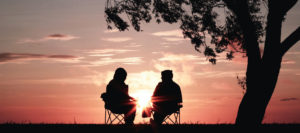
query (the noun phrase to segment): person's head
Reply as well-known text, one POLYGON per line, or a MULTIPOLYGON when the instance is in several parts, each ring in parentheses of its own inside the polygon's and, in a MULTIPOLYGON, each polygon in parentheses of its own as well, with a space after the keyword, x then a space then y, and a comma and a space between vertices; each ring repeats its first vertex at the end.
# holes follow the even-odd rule
POLYGON ((127 75, 127 73, 124 68, 118 68, 115 70, 114 79, 122 82, 126 81, 125 80, 127 75))
POLYGON ((172 81, 173 75, 172 70, 165 70, 161 72, 161 77, 162 75, 161 79, 162 77, 162 81, 172 81))

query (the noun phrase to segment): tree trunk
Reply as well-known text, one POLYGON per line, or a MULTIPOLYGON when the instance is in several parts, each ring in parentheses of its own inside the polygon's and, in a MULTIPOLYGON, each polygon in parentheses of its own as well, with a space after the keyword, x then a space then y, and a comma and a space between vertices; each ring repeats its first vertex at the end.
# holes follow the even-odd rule
MULTIPOLYGON (((251 83, 252 84, 247 83, 247 90, 240 104, 237 117, 236 120, 236 124, 239 125, 248 125, 253 126, 261 124, 263 120, 266 108, 270 100, 276 85, 280 69, 281 63, 281 58, 278 58, 273 60, 272 67, 269 67, 271 64, 266 64, 261 67, 265 68, 269 68, 268 70, 264 69, 256 70, 256 74, 253 75, 259 75, 257 76, 255 81, 251 83), (263 70, 265 71, 260 71, 263 70)), ((247 69, 252 69, 255 67, 247 69)))
POLYGON ((258 119, 261 113, 259 113, 261 109, 259 106, 263 96, 258 96, 262 93, 257 92, 262 89, 260 89, 262 83, 260 77, 261 79, 262 69, 262 61, 258 42, 258 38, 255 32, 255 28, 254 24, 251 20, 251 19, 248 8, 247 1, 236 1, 238 2, 242 2, 238 4, 240 6, 237 8, 233 8, 237 11, 234 11, 236 14, 239 22, 243 31, 245 44, 246 47, 248 60, 246 77, 247 89, 245 94, 240 104, 236 120, 236 124, 243 124, 241 125, 252 124, 250 125, 258 124, 260 123, 258 119))
MULTIPOLYGON (((266 37, 265 46, 263 56, 261 59, 261 63, 257 64, 248 65, 247 70, 246 79, 247 77, 247 91, 241 102, 236 120, 236 124, 243 125, 258 125, 262 123, 265 113, 268 104, 271 98, 275 88, 277 81, 281 65, 282 57, 280 46, 280 42, 282 22, 283 16, 278 15, 278 13, 269 5, 270 8, 267 20, 266 37)), ((250 61, 248 60, 248 64, 252 63, 250 61)))
POLYGON ((269 11, 267 21, 266 38, 264 52, 262 58, 258 45, 258 39, 256 34, 256 30, 254 24, 251 19, 247 0, 223 0, 226 4, 229 9, 233 11, 236 15, 244 35, 244 44, 246 48, 248 60, 246 76, 246 83, 247 89, 245 94, 240 104, 236 120, 236 125, 248 125, 253 126, 261 124, 263 120, 266 108, 271 98, 275 88, 277 81, 281 65, 282 57, 287 50, 299 40, 298 36, 300 32, 299 28, 289 37, 283 42, 287 43, 283 47, 280 40, 281 36, 281 29, 282 21, 284 16, 295 4, 298 0, 291 0, 281 1, 269 0, 268 5, 269 11))

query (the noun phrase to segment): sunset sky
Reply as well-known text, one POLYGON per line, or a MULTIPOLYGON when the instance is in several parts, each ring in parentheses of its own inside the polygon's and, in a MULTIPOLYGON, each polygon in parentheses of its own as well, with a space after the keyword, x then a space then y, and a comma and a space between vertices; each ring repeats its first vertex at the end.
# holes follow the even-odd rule
MULTIPOLYGON (((180 85, 183 97, 183 107, 181 111, 181 123, 234 123, 240 101, 243 95, 243 90, 237 83, 237 74, 242 78, 245 74, 247 59, 239 56, 230 61, 226 60, 224 55, 219 55, 217 65, 210 64, 202 53, 196 52, 188 39, 184 39, 178 25, 163 23, 158 25, 154 22, 142 25, 143 32, 136 32, 131 27, 129 31, 121 32, 115 29, 108 31, 104 15, 105 0, 0 0, 0 123, 11 122, 24 123, 28 122, 37 123, 82 123, 104 123, 104 104, 99 95, 104 92, 107 84, 111 79, 116 68, 121 67, 125 68, 128 74, 126 82, 129 86, 130 95, 135 95, 141 91, 151 95, 155 87, 160 80, 160 71, 167 69, 173 70, 174 80, 180 85)), ((300 41, 284 56, 277 85, 265 115, 264 123, 300 123, 300 41)), ((283 24, 282 41, 300 25, 300 1, 289 11, 283 24)), ((135 123, 148 122, 148 119, 142 119, 139 111, 136 117, 135 123)))

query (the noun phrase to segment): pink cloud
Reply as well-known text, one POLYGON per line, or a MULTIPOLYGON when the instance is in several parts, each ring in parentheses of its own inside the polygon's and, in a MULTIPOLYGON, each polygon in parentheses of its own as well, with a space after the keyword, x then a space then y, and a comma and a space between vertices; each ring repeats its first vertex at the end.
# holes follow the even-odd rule
POLYGON ((283 61, 282 59, 282 64, 296 64, 296 62, 292 60, 290 60, 284 59, 283 61))
POLYGON ((138 65, 142 63, 143 63, 142 57, 132 57, 118 58, 104 57, 106 58, 102 58, 99 60, 91 62, 91 66, 102 66, 106 65, 119 64, 117 63, 121 64, 134 65, 138 65))
POLYGON ((152 33, 152 35, 157 36, 162 36, 160 37, 164 36, 168 36, 179 37, 183 38, 183 35, 181 30, 176 29, 176 30, 163 31, 152 33))
POLYGON ((105 41, 117 43, 124 42, 132 40, 132 38, 130 37, 113 37, 109 38, 103 38, 101 39, 105 41))
POLYGON ((136 51, 137 50, 125 49, 98 49, 89 51, 85 52, 91 55, 88 56, 92 56, 105 57, 109 57, 113 56, 117 54, 122 54, 136 51))
POLYGON ((109 30, 108 29, 103 32, 105 33, 115 33, 120 31, 117 29, 115 29, 109 30))

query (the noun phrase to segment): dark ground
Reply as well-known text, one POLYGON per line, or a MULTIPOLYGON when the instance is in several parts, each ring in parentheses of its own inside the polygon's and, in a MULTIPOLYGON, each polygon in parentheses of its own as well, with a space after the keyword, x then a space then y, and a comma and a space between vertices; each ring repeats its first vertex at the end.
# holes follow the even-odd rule
POLYGON ((159 133, 182 133, 199 132, 203 133, 222 132, 251 132, 255 131, 266 132, 278 132, 278 131, 286 133, 287 132, 291 132, 300 133, 300 124, 267 124, 261 125, 257 127, 238 127, 234 125, 230 124, 219 124, 215 125, 209 124, 192 124, 170 125, 163 125, 160 127, 154 127, 150 125, 146 124, 138 124, 133 126, 125 125, 114 125, 92 124, 0 124, 0 128, 3 132, 3 129, 8 132, 14 131, 29 132, 36 131, 40 132, 57 131, 62 132, 60 131, 75 132, 100 132, 98 133, 115 132, 121 133, 130 132, 135 132, 148 133, 152 132, 159 133))

